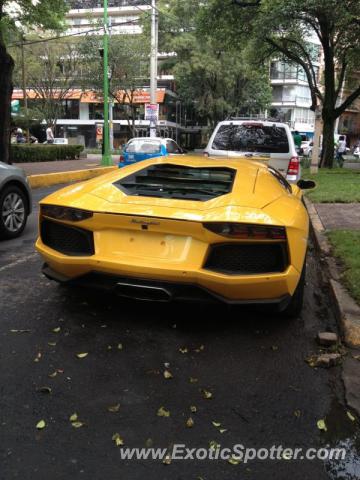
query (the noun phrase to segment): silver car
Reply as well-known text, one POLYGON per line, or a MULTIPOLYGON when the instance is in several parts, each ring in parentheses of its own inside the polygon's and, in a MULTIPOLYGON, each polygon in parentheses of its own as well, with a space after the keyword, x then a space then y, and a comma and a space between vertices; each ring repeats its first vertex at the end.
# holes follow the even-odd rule
POLYGON ((4 238, 9 239, 17 237, 22 233, 26 225, 28 216, 31 212, 32 207, 31 194, 31 190, 25 173, 17 167, 0 162, 0 238, 4 238))
POLYGON ((246 158, 260 161, 278 170, 290 183, 296 183, 301 177, 300 161, 289 126, 284 123, 255 120, 247 120, 234 119, 220 122, 216 127, 204 152, 204 155, 216 159, 216 157, 226 157, 230 160, 233 158, 246 158))

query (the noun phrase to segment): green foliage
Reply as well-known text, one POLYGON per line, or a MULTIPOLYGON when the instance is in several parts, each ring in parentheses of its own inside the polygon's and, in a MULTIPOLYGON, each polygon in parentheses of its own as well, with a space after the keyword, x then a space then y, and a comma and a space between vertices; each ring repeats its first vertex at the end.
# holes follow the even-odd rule
POLYGON ((175 75, 178 93, 183 103, 193 106, 198 116, 202 117, 212 127, 219 121, 230 115, 243 115, 255 113, 268 107, 271 101, 271 89, 268 81, 266 64, 255 67, 249 63, 245 48, 238 44, 224 43, 222 39, 215 35, 211 27, 206 31, 199 29, 207 6, 210 1, 196 2, 188 0, 163 0, 160 4, 161 17, 159 42, 161 51, 177 54, 160 66, 162 70, 169 70, 175 75))
POLYGON ((348 289, 355 299, 360 302, 360 231, 337 230, 329 232, 328 236, 333 247, 335 256, 339 258, 343 266, 344 273, 343 278, 348 289))
POLYGON ((42 162, 62 160, 73 160, 78 158, 84 149, 83 145, 44 145, 38 144, 30 145, 23 144, 19 145, 11 145, 10 152, 10 157, 13 163, 42 162))
MULTIPOLYGON (((137 35, 120 35, 111 37, 109 47, 109 69, 111 76, 109 83, 109 88, 110 94, 115 101, 122 106, 123 112, 128 121, 129 126, 134 132, 137 108, 133 101, 134 97, 139 87, 148 81, 149 75, 149 63, 150 45, 149 38, 144 35, 141 34, 137 35)), ((102 69, 103 69, 102 60, 99 53, 102 46, 103 37, 97 36, 88 36, 84 40, 78 47, 83 64, 82 88, 93 89, 101 94, 103 90, 103 82, 102 69)))
POLYGON ((259 64, 271 58, 285 58, 287 62, 297 64, 304 70, 310 87, 313 111, 318 105, 322 106, 322 116, 324 124, 324 142, 323 159, 325 165, 332 166, 333 158, 333 136, 335 119, 339 117, 360 95, 359 77, 351 73, 358 68, 360 53, 360 2, 356 0, 264 0, 243 1, 239 0, 208 0, 201 16, 201 28, 204 35, 208 30, 225 45, 230 46, 236 45, 240 47, 246 44, 251 50, 254 63, 259 64), (320 79, 318 73, 319 56, 313 47, 314 42, 322 46, 324 60, 324 72, 320 79))
POLYGON ((19 0, 15 2, 11 0, 4 0, 0 2, 0 36, 2 40, 16 40, 16 35, 25 33, 34 32, 39 27, 43 30, 48 30, 59 31, 64 29, 65 23, 64 22, 65 14, 68 8, 65 0, 19 0))

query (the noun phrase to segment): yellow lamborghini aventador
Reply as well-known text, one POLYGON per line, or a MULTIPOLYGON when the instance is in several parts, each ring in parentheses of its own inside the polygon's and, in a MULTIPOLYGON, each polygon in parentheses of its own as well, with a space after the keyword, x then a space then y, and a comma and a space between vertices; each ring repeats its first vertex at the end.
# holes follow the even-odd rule
POLYGON ((309 227, 308 214, 302 202, 301 188, 314 187, 313 182, 300 181, 298 185, 291 185, 275 170, 259 162, 247 160, 209 159, 194 156, 174 157, 170 156, 143 161, 88 181, 67 187, 49 196, 41 202, 40 219, 40 233, 36 246, 45 261, 43 271, 46 276, 57 281, 111 289, 120 296, 146 300, 222 301, 231 304, 276 304, 280 310, 290 315, 296 315, 301 309, 305 278, 305 264, 309 227))

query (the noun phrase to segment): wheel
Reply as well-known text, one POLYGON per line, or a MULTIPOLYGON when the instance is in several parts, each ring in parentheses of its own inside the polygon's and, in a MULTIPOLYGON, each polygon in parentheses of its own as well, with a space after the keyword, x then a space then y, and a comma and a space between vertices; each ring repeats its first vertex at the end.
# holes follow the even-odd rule
POLYGON ((301 312, 303 304, 304 290, 305 286, 306 272, 306 258, 304 264, 299 282, 291 299, 289 303, 285 309, 281 312, 283 316, 288 317, 297 317, 301 312))
POLYGON ((9 239, 18 237, 23 231, 26 225, 27 219, 27 207, 26 209, 27 200, 25 195, 21 189, 16 186, 9 185, 0 194, 0 237, 3 238, 9 239))

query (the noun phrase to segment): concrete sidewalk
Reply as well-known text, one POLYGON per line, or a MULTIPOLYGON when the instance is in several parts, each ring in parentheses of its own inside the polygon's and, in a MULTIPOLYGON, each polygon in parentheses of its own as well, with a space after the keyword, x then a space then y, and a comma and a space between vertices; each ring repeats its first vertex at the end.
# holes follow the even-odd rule
MULTIPOLYGON (((59 161, 41 162, 23 163, 13 164, 24 170, 27 175, 34 175, 54 173, 65 172, 98 168, 101 168, 101 155, 92 155, 90 153, 86 159, 59 161)), ((112 156, 114 165, 116 165, 118 160, 118 156, 112 156)))
POLYGON ((339 229, 354 230, 360 230, 360 203, 316 203, 314 206, 325 230, 335 230, 339 229))

